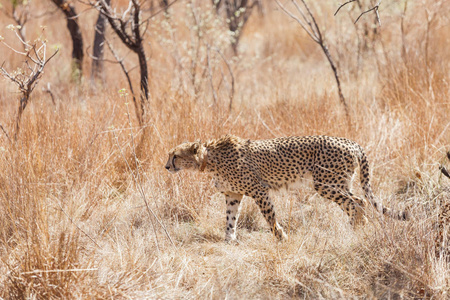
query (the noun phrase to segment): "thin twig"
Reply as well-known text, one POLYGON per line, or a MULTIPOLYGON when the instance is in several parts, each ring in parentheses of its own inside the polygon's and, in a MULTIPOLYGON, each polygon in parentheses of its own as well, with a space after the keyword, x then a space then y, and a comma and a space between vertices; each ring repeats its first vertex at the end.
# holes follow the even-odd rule
POLYGON ((344 107, 345 112, 349 126, 351 125, 350 115, 347 103, 343 94, 342 90, 339 76, 338 71, 330 52, 323 37, 319 27, 313 14, 304 0, 301 1, 306 12, 303 9, 295 0, 291 0, 301 17, 302 18, 298 17, 291 12, 282 5, 279 0, 275 0, 279 7, 289 16, 293 19, 297 21, 304 30, 311 38, 314 41, 320 46, 326 57, 334 74, 338 89, 339 98, 344 107))
POLYGON ((15 49, 8 44, 4 41, 1 41, 1 43, 2 43, 8 48, 17 54, 19 54, 25 56, 27 55, 27 52, 21 52, 15 49))
POLYGON ((274 1, 277 3, 277 4, 286 14, 299 23, 299 24, 312 39, 317 43, 319 42, 317 38, 313 32, 309 29, 308 28, 307 24, 304 23, 306 22, 302 20, 296 16, 288 10, 277 0, 274 1))
POLYGON ((135 107, 136 115, 139 125, 142 126, 142 122, 143 122, 139 108, 139 106, 136 98, 131 79, 130 80, 129 72, 124 64, 123 59, 120 59, 120 58, 114 49, 112 45, 106 37, 105 36, 105 41, 109 49, 113 55, 116 60, 116 62, 120 65, 123 72, 126 77, 132 96, 133 102, 135 107))
MULTIPOLYGON (((138 185, 140 179, 140 175, 139 173, 137 178, 133 171, 131 167, 126 159, 125 155, 118 141, 118 138, 115 131, 112 131, 115 139, 116 144, 119 149, 121 155, 124 160, 127 167, 130 172, 133 179, 133 180, 137 186, 139 192, 143 198, 146 205, 148 211, 155 219, 162 228, 173 246, 175 246, 175 244, 169 234, 161 220, 159 220, 159 219, 153 210, 149 207, 148 202, 145 197, 145 195, 141 185, 140 184, 138 185)), ((159 248, 156 234, 156 230, 155 232, 156 240, 158 251, 160 251, 159 248)), ((127 113, 129 117, 128 109, 127 113)))
MULTIPOLYGON (((160 255, 161 251, 160 249, 158 236, 155 225, 152 219, 152 215, 157 220, 158 220, 155 213, 153 211, 149 206, 144 192, 142 186, 138 159, 136 155, 135 149, 136 149, 134 142, 134 138, 129 110, 128 105, 126 107, 128 120, 131 134, 130 134, 132 150, 133 152, 136 171, 137 176, 136 177, 127 160, 126 162, 126 163, 131 174, 135 185, 143 200, 147 210, 150 220, 150 221, 155 237, 156 247, 160 255)), ((173 243, 171 239, 170 235, 168 235, 170 241, 173 243)), ((123 154, 123 159, 126 159, 123 154)), ((161 222, 160 225, 164 228, 161 222)), ((122 153, 122 149, 121 152, 122 153)))
POLYGON ((365 14, 371 11, 375 10, 376 16, 377 16, 377 20, 379 24, 380 27, 381 25, 381 23, 378 11, 380 3, 381 3, 381 0, 375 5, 375 6, 361 13, 354 23, 355 25, 361 17, 365 14))
POLYGON ((71 222, 74 226, 90 239, 98 248, 102 249, 102 247, 87 233, 76 224, 73 220, 65 211, 61 205, 58 201, 54 201, 57 202, 57 203, 61 210, 71 222))
POLYGON ((12 142, 9 136, 3 126, 0 124, 0 128, 3 132, 9 141, 11 144, 12 142))
MULTIPOLYGON (((175 244, 162 221, 157 218, 156 214, 150 207, 142 187, 142 182, 140 168, 140 164, 138 158, 137 158, 135 149, 136 149, 133 132, 131 120, 128 108, 128 105, 127 108, 127 115, 129 123, 131 134, 131 139, 134 158, 137 173, 137 177, 138 189, 146 206, 149 216, 152 215, 157 221, 163 229, 165 233, 169 240, 175 248, 175 244)), ((156 235, 156 230, 155 233, 156 235)))
POLYGON ((56 105, 54 93, 52 92, 50 87, 50 83, 48 81, 47 86, 45 89, 43 86, 42 90, 47 93, 51 96, 51 98, 53 105, 56 105))
POLYGON ((207 58, 207 63, 208 75, 212 91, 213 95, 214 105, 216 105, 218 101, 218 97, 216 91, 214 87, 212 75, 211 65, 210 60, 210 46, 211 45, 207 44, 207 52, 206 50, 207 58))
POLYGON ((231 66, 228 61, 224 56, 221 51, 217 48, 215 48, 215 50, 221 57, 225 63, 229 71, 231 79, 231 88, 230 99, 229 110, 231 113, 233 101, 234 97, 235 89, 235 80, 233 72, 231 66))
POLYGON ((124 18, 120 18, 108 3, 104 0, 100 0, 95 2, 90 2, 91 6, 95 7, 101 14, 105 16, 114 32, 126 46, 138 56, 140 71, 140 96, 139 109, 135 111, 140 113, 138 120, 140 125, 142 126, 146 115, 146 108, 145 103, 148 103, 149 99, 148 74, 148 69, 143 42, 143 34, 141 33, 140 26, 141 3, 136 0, 130 0, 130 6, 126 13, 121 16, 124 18), (130 12, 128 17, 128 11, 130 12))
POLYGON ((21 42, 25 50, 27 49, 28 43, 27 45, 26 40, 23 30, 24 32, 24 27, 28 20, 29 14, 28 5, 24 3, 20 4, 21 10, 20 14, 17 13, 17 9, 20 5, 13 5, 12 8, 12 13, 7 12, 6 9, 2 9, 3 13, 8 17, 14 20, 18 27, 16 27, 15 33, 21 42))
POLYGON ((336 16, 340 9, 346 5, 353 2, 358 1, 356 0, 352 0, 348 1, 341 5, 339 7, 334 14, 334 16, 336 16))

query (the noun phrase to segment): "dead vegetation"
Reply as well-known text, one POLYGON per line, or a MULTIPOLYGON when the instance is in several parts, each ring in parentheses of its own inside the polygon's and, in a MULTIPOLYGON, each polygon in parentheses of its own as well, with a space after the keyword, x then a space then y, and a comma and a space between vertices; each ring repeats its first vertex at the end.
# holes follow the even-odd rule
MULTIPOLYGON (((367 48, 360 45, 366 24, 374 24, 371 14, 366 14, 353 24, 359 13, 346 4, 334 18, 337 4, 331 1, 307 3, 314 8, 316 20, 325 27, 329 50, 336 58, 351 120, 349 128, 333 75, 323 55, 303 32, 270 1, 263 1, 265 15, 252 14, 240 36, 238 56, 234 56, 226 22, 209 18, 216 15, 213 5, 199 5, 200 1, 179 1, 151 20, 144 45, 149 72, 149 103, 143 130, 134 116, 132 99, 119 65, 105 63, 105 86, 92 89, 88 80, 75 84, 71 79, 71 48, 66 46, 71 36, 57 28, 64 28, 67 21, 51 14, 28 19, 27 26, 46 25, 47 45, 61 44, 61 50, 46 67, 40 84, 51 83, 55 104, 45 90, 35 89, 23 115, 17 140, 9 139, 5 133, 14 132, 17 109, 17 88, 6 79, 0 81, 0 168, 0 297, 8 299, 105 298, 316 298, 447 299, 450 292, 450 267, 447 258, 435 254, 435 221, 439 208, 435 194, 449 180, 439 173, 440 162, 448 170, 446 152, 450 149, 449 100, 449 2, 426 1, 387 5, 382 1, 378 9, 383 26, 370 34, 367 48), (291 239, 284 243, 277 243, 250 198, 244 198, 237 245, 224 244, 225 201, 215 190, 210 178, 197 174, 169 175, 164 168, 168 149, 184 141, 213 138, 227 133, 252 138, 270 138, 278 136, 323 134, 346 137, 356 141, 366 149, 371 165, 374 193, 393 208, 410 207, 411 221, 399 222, 374 216, 365 228, 353 231, 339 208, 321 198, 308 187, 296 193, 276 198, 276 209, 291 239), (230 68, 235 81, 232 111, 229 111, 231 84, 230 68), (192 10, 202 26, 193 28, 192 10)), ((132 56, 108 27, 107 36, 124 58, 134 84, 139 84, 138 59, 132 56)), ((97 12, 77 3, 84 41, 93 41, 97 12)), ((2 46, 1 51, 5 69, 14 70, 22 64, 22 58, 2 46)), ((9 44, 16 34, 6 29, 8 18, 0 18, 0 34, 9 44)), ((33 12, 45 12, 46 5, 33 2, 33 12)), ((82 69, 89 75, 90 62, 84 59, 82 69)), ((362 12, 377 3, 366 2, 362 12)), ((111 54, 105 52, 105 59, 115 61, 111 54)), ((28 29, 28 37, 36 33, 28 29)), ((11 44, 17 50, 21 44, 11 44)))

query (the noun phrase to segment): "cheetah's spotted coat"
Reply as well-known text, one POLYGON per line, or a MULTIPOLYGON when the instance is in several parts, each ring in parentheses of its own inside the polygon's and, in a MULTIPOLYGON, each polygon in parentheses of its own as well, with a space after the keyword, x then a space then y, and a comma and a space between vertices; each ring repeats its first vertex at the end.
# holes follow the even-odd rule
MULTIPOLYGON (((361 182, 366 198, 376 207, 370 185, 369 178, 369 168, 366 156, 361 146, 349 139, 325 136, 287 137, 264 140, 252 140, 244 139, 231 135, 227 135, 217 139, 202 143, 197 142, 189 143, 184 143, 170 150, 166 169, 173 173, 183 169, 204 171, 210 173, 214 176, 217 189, 226 196, 227 212, 226 240, 232 240, 236 239, 236 225, 239 214, 239 206, 244 195, 252 197, 256 202, 274 234, 280 239, 287 237, 277 221, 273 203, 269 195, 269 191, 292 187, 306 176, 312 175, 315 190, 322 196, 337 203, 349 215, 351 225, 358 225, 366 222, 365 211, 366 201, 352 194, 350 188, 352 176, 359 165, 361 182)), ((396 214, 386 208, 382 208, 383 213, 402 219, 406 218, 406 213, 396 214)))
MULTIPOLYGON (((435 242, 436 252, 441 252, 441 251, 445 254, 450 255, 450 199, 446 198, 440 206, 440 210, 438 216, 438 227, 437 234, 435 242)), ((445 167, 441 166, 440 169, 443 175, 450 178, 450 173, 445 167)), ((450 150, 447 154, 447 157, 450 161, 450 150)), ((445 195, 450 195, 450 191, 445 195)))

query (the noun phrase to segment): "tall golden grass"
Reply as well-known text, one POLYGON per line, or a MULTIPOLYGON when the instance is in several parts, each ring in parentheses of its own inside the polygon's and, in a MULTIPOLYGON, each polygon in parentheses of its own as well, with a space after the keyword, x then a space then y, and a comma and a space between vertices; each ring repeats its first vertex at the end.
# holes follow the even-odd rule
MULTIPOLYGON (((27 25, 28 38, 33 39, 39 25, 45 25, 49 44, 63 44, 61 52, 48 66, 23 116, 18 142, 12 142, 0 131, 0 297, 5 299, 106 298, 370 298, 393 299, 425 298, 446 299, 450 292, 450 269, 447 259, 434 250, 435 226, 439 196, 446 181, 439 176, 438 165, 445 162, 445 153, 450 147, 449 97, 450 37, 448 33, 450 5, 446 2, 425 1, 409 3, 400 29, 404 2, 384 3, 380 10, 382 25, 374 36, 364 34, 364 25, 372 29, 373 15, 367 14, 353 26, 357 11, 346 9, 333 18, 336 2, 310 3, 338 65, 350 110, 351 123, 349 127, 339 100, 332 72, 320 50, 295 23, 286 16, 270 1, 265 1, 265 15, 253 14, 241 38, 239 57, 232 58, 225 22, 217 22, 210 6, 193 1, 193 5, 205 23, 200 44, 192 38, 194 31, 186 0, 172 5, 170 18, 160 15, 155 17, 149 29, 147 51, 150 74, 150 100, 145 128, 138 128, 130 96, 117 91, 128 87, 118 65, 106 64, 106 85, 93 88, 87 78, 79 85, 70 79, 70 44, 63 17, 57 13, 32 20, 27 25), (275 197, 277 213, 290 236, 289 242, 278 243, 271 234, 257 208, 250 198, 244 198, 238 233, 239 246, 224 243, 225 202, 207 175, 191 173, 172 175, 163 170, 168 150, 179 142, 214 138, 227 133, 255 139, 292 135, 324 134, 352 138, 365 148, 369 155, 374 193, 388 206, 401 209, 408 207, 411 213, 411 221, 400 222, 373 215, 368 225, 355 231, 351 229, 346 216, 336 205, 321 198, 310 188, 275 197), (228 110, 231 80, 226 64, 216 50, 210 52, 211 79, 208 75, 206 43, 220 50, 232 68, 236 86, 232 110, 228 110), (48 81, 57 100, 55 105, 42 89, 48 81), (219 96, 214 104, 211 81, 219 96), (197 68, 189 68, 197 51, 197 68)), ((0 80, 0 123, 11 136, 17 103, 15 87, 6 80, 0 80)), ((96 12, 88 10, 79 16, 86 43, 92 40, 96 12)), ((6 68, 14 69, 22 63, 15 54, 2 46, 1 56, 6 68)), ((1 17, 0 34, 14 46, 14 36, 4 28, 11 20, 1 17)), ((127 53, 110 31, 110 37, 122 56, 127 53)), ((33 3, 36 11, 51 10, 46 5, 33 3)), ((137 63, 131 55, 125 61, 130 68, 137 63)), ((89 74, 90 62, 87 58, 84 63, 85 74, 89 74)), ((138 74, 133 70, 132 79, 138 87, 138 74)), ((362 194, 356 183, 356 194, 362 194)))

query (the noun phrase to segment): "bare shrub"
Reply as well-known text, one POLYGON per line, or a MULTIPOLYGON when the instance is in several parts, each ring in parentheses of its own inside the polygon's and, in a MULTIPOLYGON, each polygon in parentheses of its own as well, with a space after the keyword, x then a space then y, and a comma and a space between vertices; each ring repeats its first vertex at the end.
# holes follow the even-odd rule
POLYGON ((1 74, 18 86, 19 90, 22 95, 19 102, 15 125, 14 138, 16 141, 19 133, 19 132, 22 115, 30 99, 31 94, 42 76, 46 64, 57 54, 59 49, 57 49, 47 58, 47 43, 45 37, 42 35, 37 38, 33 43, 29 43, 23 40, 19 31, 20 25, 15 26, 10 24, 9 28, 15 32, 16 32, 20 42, 24 45, 25 51, 23 52, 16 50, 7 44, 1 36, 0 40, 4 45, 15 53, 25 58, 22 68, 19 68, 12 72, 8 72, 4 67, 4 61, 0 69, 1 74))

